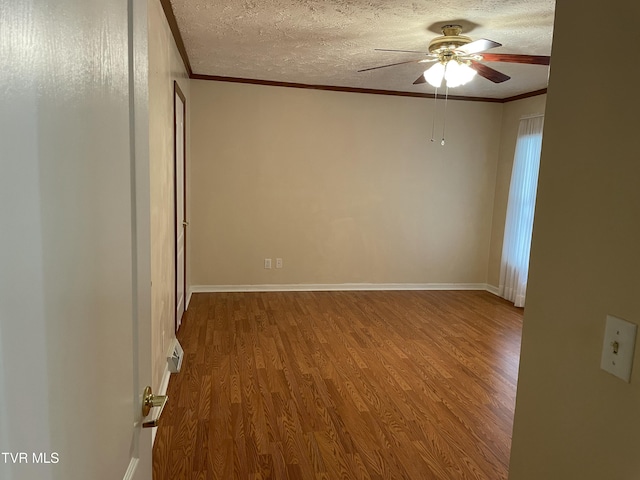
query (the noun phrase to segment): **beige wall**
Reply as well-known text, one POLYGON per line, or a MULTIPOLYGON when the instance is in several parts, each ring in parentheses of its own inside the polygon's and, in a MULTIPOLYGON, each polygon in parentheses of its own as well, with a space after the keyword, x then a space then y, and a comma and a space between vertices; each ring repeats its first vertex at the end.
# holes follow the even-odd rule
POLYGON ((500 144, 502 104, 449 101, 447 116, 447 145, 430 142, 433 100, 192 80, 192 209, 193 285, 392 283, 486 283, 496 174, 500 144), (264 270, 263 258, 284 259, 284 269, 264 270))
POLYGON ((498 288, 500 275, 500 265, 507 206, 515 148, 520 119, 525 116, 545 113, 546 94, 533 97, 505 103, 503 108, 500 149, 497 170, 495 194, 488 269, 487 284, 498 288))
MULTIPOLYGON (((600 1, 557 2, 553 54, 547 109, 525 318, 510 473, 510 480, 570 479, 591 480, 633 480, 640 477, 640 348, 635 349, 635 364, 630 385, 599 369, 606 314, 613 314, 638 324, 640 317, 640 145, 638 141, 638 93, 631 85, 622 92, 616 78, 637 79, 640 71, 636 63, 629 63, 626 49, 612 49, 607 42, 592 42, 584 49, 584 32, 598 30, 604 25, 617 25, 621 19, 640 18, 639 4, 622 0, 609 1, 604 9, 600 1), (594 59, 607 58, 607 64, 616 66, 613 76, 593 74, 594 59)), ((640 36, 636 28, 616 29, 616 45, 639 45, 640 36)))
MULTIPOLYGON (((175 337, 174 330, 175 315, 174 216, 173 98, 174 80, 178 81, 180 88, 187 98, 187 109, 189 108, 189 80, 171 33, 159 0, 149 0, 149 108, 151 207, 151 264, 152 286, 152 323, 153 389, 158 392, 166 363, 166 353, 171 339, 175 337)), ((188 159, 188 138, 187 140, 187 163, 188 159)), ((187 126, 189 121, 187 112, 187 126)))

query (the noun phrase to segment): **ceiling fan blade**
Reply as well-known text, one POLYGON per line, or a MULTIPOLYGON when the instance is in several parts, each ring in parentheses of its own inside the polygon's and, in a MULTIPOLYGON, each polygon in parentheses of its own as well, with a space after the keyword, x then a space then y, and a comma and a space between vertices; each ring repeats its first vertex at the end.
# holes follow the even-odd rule
POLYGON ((502 46, 502 44, 491 40, 485 39, 479 39, 455 49, 456 52, 460 52, 468 55, 478 53, 494 48, 502 46))
POLYGON ((483 60, 491 62, 499 62, 520 63, 525 64, 546 65, 550 65, 550 56, 532 55, 508 54, 482 54, 483 60))
POLYGON ((405 64, 412 63, 423 63, 431 61, 427 59, 420 59, 418 60, 414 60, 406 61, 390 64, 379 66, 358 70, 358 73, 387 67, 405 64))
POLYGON ((488 66, 475 61, 471 61, 470 67, 474 69, 481 76, 495 83, 501 83, 512 78, 507 75, 500 72, 488 66))
POLYGON ((419 53, 428 55, 432 55, 428 52, 420 51, 407 50, 403 50, 383 49, 373 49, 376 51, 394 52, 409 53, 419 53))
POLYGON ((425 80, 424 74, 421 74, 413 83, 413 85, 417 85, 426 83, 426 78, 425 80))

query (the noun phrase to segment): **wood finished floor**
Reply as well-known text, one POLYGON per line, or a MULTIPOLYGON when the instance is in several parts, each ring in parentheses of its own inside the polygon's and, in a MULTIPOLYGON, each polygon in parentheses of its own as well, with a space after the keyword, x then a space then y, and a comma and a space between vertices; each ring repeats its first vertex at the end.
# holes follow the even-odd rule
POLYGON ((472 479, 495 480, 507 478, 521 335, 522 311, 486 292, 292 292, 195 294, 178 336, 186 354, 181 373, 172 376, 168 390, 169 400, 154 442, 154 480, 265 479, 394 479, 472 479))

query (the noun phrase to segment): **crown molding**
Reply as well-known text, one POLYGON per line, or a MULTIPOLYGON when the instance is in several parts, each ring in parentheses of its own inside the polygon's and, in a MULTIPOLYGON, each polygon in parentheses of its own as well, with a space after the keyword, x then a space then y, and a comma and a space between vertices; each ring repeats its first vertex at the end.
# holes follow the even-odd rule
POLYGON ((170 0, 160 0, 163 10, 182 60, 189 76, 191 76, 193 73, 183 40, 172 8, 170 0))
POLYGON ((506 98, 502 100, 502 103, 507 103, 509 102, 532 97, 545 94, 547 93, 547 88, 546 88, 538 90, 518 95, 506 98))
MULTIPOLYGON (((310 89, 341 92, 381 95, 433 99, 436 95, 427 93, 409 92, 374 89, 347 87, 324 85, 317 85, 287 82, 253 79, 235 77, 204 75, 195 73, 190 75, 191 79, 211 81, 226 82, 292 88, 310 89)), ((489 102, 494 103, 505 103, 502 99, 483 97, 470 97, 464 96, 448 95, 448 100, 489 102)))

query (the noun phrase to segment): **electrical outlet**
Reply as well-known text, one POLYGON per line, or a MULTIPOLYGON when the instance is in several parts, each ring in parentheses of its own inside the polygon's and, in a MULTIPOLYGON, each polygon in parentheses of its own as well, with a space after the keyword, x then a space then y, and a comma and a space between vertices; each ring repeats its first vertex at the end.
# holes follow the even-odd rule
POLYGON ((265 258, 264 261, 264 268, 267 269, 271 269, 272 267, 272 262, 271 258, 265 258))
POLYGON ((276 268, 279 269, 283 267, 283 263, 282 258, 276 258, 276 268))

